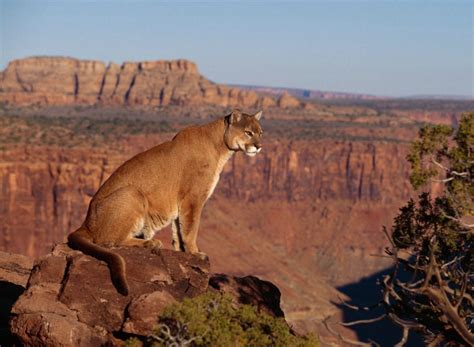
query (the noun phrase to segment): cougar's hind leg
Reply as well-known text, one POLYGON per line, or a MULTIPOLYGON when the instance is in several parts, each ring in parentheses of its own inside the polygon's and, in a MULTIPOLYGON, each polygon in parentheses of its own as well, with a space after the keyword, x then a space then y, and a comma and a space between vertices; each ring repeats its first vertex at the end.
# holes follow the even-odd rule
POLYGON ((95 203, 94 210, 95 215, 93 229, 94 227, 94 243, 112 246, 128 245, 129 246, 149 246, 154 243, 146 240, 136 239, 134 235, 139 235, 144 227, 148 208, 148 203, 144 195, 138 190, 130 186, 119 189, 100 201, 95 203))

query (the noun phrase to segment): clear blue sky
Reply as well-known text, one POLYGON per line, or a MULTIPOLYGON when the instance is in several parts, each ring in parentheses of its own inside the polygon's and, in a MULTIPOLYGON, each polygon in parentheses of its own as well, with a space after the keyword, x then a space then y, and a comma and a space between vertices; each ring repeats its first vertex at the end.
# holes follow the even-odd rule
POLYGON ((379 1, 247 2, 231 2, 81 1, 36 1, 0 0, 0 68, 4 69, 10 60, 35 55, 59 55, 121 63, 126 60, 147 60, 185 58, 195 61, 204 75, 216 82, 305 88, 324 90, 356 92, 395 96, 422 94, 473 95, 473 6, 471 1, 379 1))

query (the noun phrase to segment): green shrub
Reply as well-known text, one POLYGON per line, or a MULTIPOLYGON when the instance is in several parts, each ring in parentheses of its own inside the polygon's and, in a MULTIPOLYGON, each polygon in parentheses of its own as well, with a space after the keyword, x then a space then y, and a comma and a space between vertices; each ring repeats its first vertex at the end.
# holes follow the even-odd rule
POLYGON ((176 345, 203 346, 317 346, 320 345, 314 336, 302 337, 294 335, 283 318, 276 318, 264 313, 260 313, 251 305, 241 305, 237 306, 232 303, 232 299, 229 295, 217 293, 207 293, 192 299, 186 299, 181 303, 174 304, 165 309, 159 319, 159 323, 153 335, 149 337, 145 345, 154 347, 176 345))

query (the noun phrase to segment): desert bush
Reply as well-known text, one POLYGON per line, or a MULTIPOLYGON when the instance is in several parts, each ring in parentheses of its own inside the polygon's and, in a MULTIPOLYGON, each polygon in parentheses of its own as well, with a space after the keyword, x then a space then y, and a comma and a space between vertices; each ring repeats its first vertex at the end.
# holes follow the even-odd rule
MULTIPOLYGON (((181 346, 185 345, 196 346, 318 346, 319 344, 316 338, 311 336, 305 337, 297 336, 291 331, 284 318, 276 318, 264 313, 257 311, 255 307, 248 305, 235 305, 229 295, 218 293, 210 292, 191 299, 187 298, 183 302, 172 305, 165 309, 159 318, 157 327, 153 335, 149 336, 144 345, 149 346, 181 346)), ((127 341, 130 346, 136 345, 140 342, 136 339, 127 341)))

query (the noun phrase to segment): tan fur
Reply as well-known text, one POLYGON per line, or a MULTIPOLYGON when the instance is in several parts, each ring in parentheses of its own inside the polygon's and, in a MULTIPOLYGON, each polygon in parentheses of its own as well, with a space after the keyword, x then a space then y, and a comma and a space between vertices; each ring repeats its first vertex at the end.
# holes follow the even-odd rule
POLYGON ((135 156, 120 166, 100 188, 91 200, 85 221, 79 229, 69 235, 68 240, 70 246, 107 262, 110 268, 112 280, 120 293, 128 295, 128 286, 125 276, 125 263, 119 255, 105 248, 124 245, 157 248, 161 246, 161 242, 153 239, 154 233, 173 222, 173 244, 176 250, 180 250, 205 257, 204 253, 200 252, 196 243, 202 209, 206 201, 212 194, 225 164, 236 151, 242 151, 249 155, 254 155, 260 151, 261 145, 262 130, 258 121, 262 112, 249 116, 236 110, 230 115, 205 125, 186 128, 180 132, 170 141, 161 144, 135 156))

